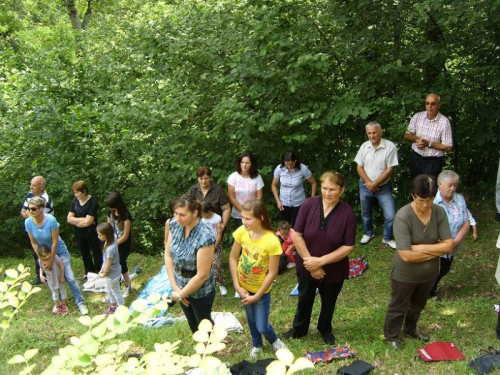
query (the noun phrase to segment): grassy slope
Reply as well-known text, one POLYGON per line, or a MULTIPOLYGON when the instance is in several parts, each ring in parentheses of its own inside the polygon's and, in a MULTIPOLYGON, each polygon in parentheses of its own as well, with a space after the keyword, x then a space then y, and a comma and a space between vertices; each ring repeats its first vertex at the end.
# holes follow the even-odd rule
MULTIPOLYGON (((481 224, 479 241, 474 242, 470 234, 454 262, 451 273, 442 281, 441 290, 446 294, 442 302, 429 301, 420 321, 421 330, 430 333, 432 341, 452 341, 466 355, 467 361, 427 363, 415 358, 417 349, 423 346, 420 341, 405 338, 403 349, 398 352, 389 349, 383 340, 382 329, 387 306, 390 296, 389 275, 394 252, 381 245, 380 234, 366 247, 357 246, 353 256, 365 255, 371 266, 364 276, 346 282, 338 301, 333 323, 338 345, 349 341, 352 348, 358 351, 358 358, 376 365, 375 374, 468 374, 467 362, 479 355, 479 350, 489 346, 500 347, 494 332, 496 320, 492 305, 498 301, 497 286, 494 276, 498 255, 495 245, 500 226, 491 220, 492 214, 488 213, 477 218, 481 224)), ((60 347, 67 345, 71 336, 80 335, 84 328, 75 320, 79 315, 70 301, 70 315, 58 318, 51 314, 52 303, 49 290, 45 286, 43 291, 32 298, 13 323, 0 348, 0 374, 16 373, 21 367, 5 365, 7 359, 30 348, 40 348, 40 353, 35 358, 38 373, 43 369, 60 347)), ((279 276, 274 286, 272 297, 271 322, 279 335, 290 329, 296 307, 296 297, 288 296, 297 281, 293 270, 279 276)), ((234 291, 230 286, 228 297, 217 295, 213 310, 233 312, 246 329, 242 334, 231 334, 226 350, 220 353, 220 358, 231 363, 236 363, 246 358, 250 347, 250 337, 243 310, 239 302, 233 298, 234 291)), ((135 351, 151 351, 155 342, 182 340, 185 345, 180 346, 180 354, 192 353, 191 336, 187 323, 181 323, 174 326, 157 329, 138 328, 126 334, 136 342, 135 351)), ((326 348, 315 328, 319 310, 319 301, 315 304, 309 335, 304 339, 288 341, 289 348, 299 357, 306 350, 322 350, 326 348)), ((132 267, 138 264, 145 270, 132 284, 139 290, 159 269, 163 263, 162 256, 150 257, 132 254, 129 263, 132 267)), ((91 316, 104 312, 106 306, 99 302, 103 295, 85 294, 91 316)), ((334 374, 337 368, 352 361, 345 360, 326 365, 317 365, 314 374, 334 374)), ((0 268, 16 267, 20 260, 8 258, 0 260, 0 268)), ((73 264, 77 275, 82 274, 83 265, 80 258, 73 257, 73 264)), ((270 346, 266 345, 263 350, 266 356, 273 355, 270 346)), ((176 317, 181 310, 178 305, 169 311, 176 317)), ((125 302, 130 303, 138 293, 134 292, 125 302)), ((27 265, 32 266, 31 258, 21 260, 27 265)), ((227 270, 226 281, 231 286, 229 274, 227 270)))

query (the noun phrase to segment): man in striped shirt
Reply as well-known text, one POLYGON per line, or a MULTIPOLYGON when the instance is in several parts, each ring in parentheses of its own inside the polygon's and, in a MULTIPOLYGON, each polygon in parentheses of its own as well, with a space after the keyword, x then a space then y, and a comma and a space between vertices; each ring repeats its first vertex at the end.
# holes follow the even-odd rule
POLYGON ((443 163, 444 153, 453 150, 453 143, 451 125, 447 117, 446 117, 439 112, 441 101, 439 96, 435 94, 429 94, 426 99, 425 104, 426 111, 420 112, 414 115, 411 120, 405 133, 404 138, 412 143, 412 154, 410 162, 410 167, 411 181, 419 174, 427 174, 437 178, 443 167, 443 163))

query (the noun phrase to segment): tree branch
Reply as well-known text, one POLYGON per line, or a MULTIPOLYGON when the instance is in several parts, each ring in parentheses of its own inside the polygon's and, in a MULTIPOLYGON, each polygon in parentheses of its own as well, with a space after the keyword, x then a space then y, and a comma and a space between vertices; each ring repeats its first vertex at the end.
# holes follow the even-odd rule
POLYGON ((91 18, 92 12, 92 0, 88 0, 87 3, 87 8, 82 24, 82 28, 84 31, 87 27, 91 18))
POLYGON ((81 25, 77 9, 76 8, 75 0, 63 0, 63 2, 67 9, 73 28, 76 29, 81 30, 81 25))

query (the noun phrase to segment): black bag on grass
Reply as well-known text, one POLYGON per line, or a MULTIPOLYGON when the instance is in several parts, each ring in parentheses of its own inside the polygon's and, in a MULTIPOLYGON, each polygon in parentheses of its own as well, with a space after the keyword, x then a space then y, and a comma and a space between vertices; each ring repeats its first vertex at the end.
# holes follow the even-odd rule
POLYGON ((370 363, 360 360, 355 360, 354 362, 347 366, 343 366, 338 369, 337 374, 340 375, 361 375, 366 374, 371 371, 373 367, 370 363))
POLYGON ((491 371, 496 368, 500 368, 500 350, 496 350, 492 347, 488 347, 488 351, 482 350, 484 354, 477 358, 471 361, 468 365, 470 368, 474 370, 480 374, 485 374, 491 371))

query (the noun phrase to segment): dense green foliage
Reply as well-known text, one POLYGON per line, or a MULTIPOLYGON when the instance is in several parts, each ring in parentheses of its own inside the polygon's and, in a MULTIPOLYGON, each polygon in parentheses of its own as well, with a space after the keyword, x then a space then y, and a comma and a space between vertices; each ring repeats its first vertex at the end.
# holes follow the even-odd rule
MULTIPOLYGON (((56 217, 63 224, 72 197, 71 184, 83 178, 102 204, 108 192, 120 189, 133 212, 136 249, 153 253, 161 251, 163 221, 168 215, 168 201, 196 182, 194 171, 198 165, 210 165, 216 181, 224 185, 238 153, 249 150, 257 155, 266 185, 266 200, 271 207, 270 181, 272 172, 284 150, 294 148, 316 176, 326 169, 338 169, 347 176, 346 199, 354 205, 357 199, 357 175, 351 161, 364 138, 364 124, 376 118, 386 129, 385 136, 399 144, 401 166, 394 177, 399 201, 407 201, 409 143, 402 143, 403 132, 413 113, 422 109, 426 93, 437 92, 443 97, 442 111, 453 123, 456 148, 447 160, 469 186, 475 185, 486 194, 497 166, 499 102, 498 44, 500 29, 500 2, 493 0, 368 1, 250 0, 92 1, 8 0, 0 4, 0 178, 0 229, 2 251, 15 250, 17 244, 27 245, 18 211, 32 175, 43 174, 48 180, 47 189, 55 202, 56 217)), ((71 232, 63 226, 62 234, 67 241, 71 232)))

